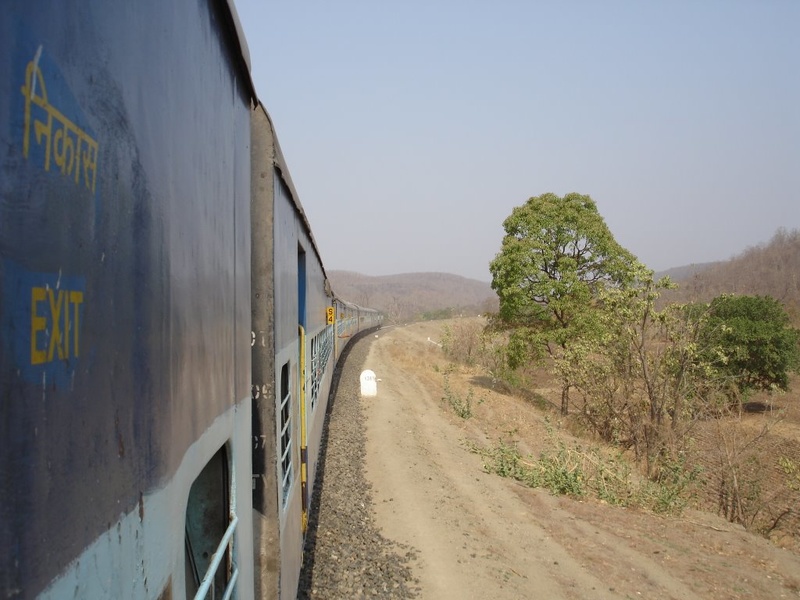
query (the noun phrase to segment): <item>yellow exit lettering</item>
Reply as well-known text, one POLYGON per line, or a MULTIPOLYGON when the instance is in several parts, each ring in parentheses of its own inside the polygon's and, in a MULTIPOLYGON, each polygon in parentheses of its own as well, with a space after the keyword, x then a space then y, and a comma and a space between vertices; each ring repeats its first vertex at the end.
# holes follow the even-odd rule
POLYGON ((33 287, 31 294, 31 364, 43 364, 57 359, 62 360, 69 359, 71 350, 74 357, 79 357, 80 306, 83 302, 83 292, 76 290, 55 290, 49 287, 33 287), (49 342, 41 348, 37 340, 39 333, 47 333, 49 328, 49 342))

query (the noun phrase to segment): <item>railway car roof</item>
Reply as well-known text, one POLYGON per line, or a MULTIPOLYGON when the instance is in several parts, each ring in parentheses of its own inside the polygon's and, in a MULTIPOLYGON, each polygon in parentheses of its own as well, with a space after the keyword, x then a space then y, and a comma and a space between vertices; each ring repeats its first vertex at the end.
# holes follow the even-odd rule
MULTIPOLYGON (((275 155, 274 163, 289 191, 296 211, 301 220, 319 261, 324 276, 327 283, 328 279, 320 251, 309 222, 295 187, 279 142, 274 122, 265 107, 258 98, 251 75, 251 61, 248 47, 235 6, 234 0, 226 0, 232 28, 239 46, 239 54, 247 76, 247 80, 254 103, 255 110, 262 109, 272 129, 275 155)), ((372 311, 373 309, 364 308, 350 302, 344 301, 331 291, 331 296, 340 302, 357 309, 372 311)))
POLYGON ((239 55, 247 77, 247 81, 253 102, 254 109, 261 108, 269 122, 273 132, 275 156, 275 164, 290 192, 295 209, 302 221, 320 263, 324 276, 328 279, 317 243, 314 237, 310 224, 300 201, 279 143, 274 122, 263 104, 259 100, 251 74, 251 59, 245 35, 236 9, 234 0, 226 0, 226 4, 230 18, 230 24, 239 47, 239 55))
POLYGON ((324 275, 327 281, 327 275, 318 246, 313 234, 310 223, 301 203, 281 148, 274 122, 271 117, 265 106, 259 101, 258 106, 264 113, 273 131, 274 152, 275 154, 274 163, 290 193, 292 202, 297 213, 301 220, 311 242, 314 250, 318 258, 324 275))
MULTIPOLYGON (((298 194, 294 185, 283 154, 280 145, 274 123, 264 105, 259 102, 259 106, 266 116, 272 128, 273 132, 275 159, 275 165, 284 181, 290 192, 295 209, 302 222, 318 258, 325 279, 328 281, 328 277, 322 257, 312 231, 310 223, 304 210, 298 194)), ((343 305, 363 311, 376 312, 381 312, 374 309, 362 307, 352 302, 344 300, 337 295, 333 290, 330 295, 343 305)))
POLYGON ((249 49, 235 6, 234 0, 225 0, 224 4, 227 9, 227 13, 230 18, 229 26, 232 31, 233 36, 238 46, 238 53, 242 63, 240 66, 246 77, 245 81, 248 87, 252 101, 257 102, 257 96, 254 83, 251 74, 251 63, 249 49))

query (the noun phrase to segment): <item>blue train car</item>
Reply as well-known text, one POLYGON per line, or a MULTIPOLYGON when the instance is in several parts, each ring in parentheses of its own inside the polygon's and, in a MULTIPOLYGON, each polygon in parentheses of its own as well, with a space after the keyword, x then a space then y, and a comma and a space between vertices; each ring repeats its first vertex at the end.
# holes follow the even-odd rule
POLYGON ((221 0, 42 2, 36 6, 13 0, 0 15, 0 349, 0 548, 0 590, 6 598, 295 598, 333 368, 354 335, 380 325, 380 313, 335 298, 268 115, 259 103, 250 79, 248 53, 233 6, 221 0))
POLYGON ((9 1, 0 12, 0 423, 0 589, 4 598, 189 598, 204 585, 233 590, 240 599, 254 597, 251 491, 250 113, 255 97, 233 7, 224 2, 188 0, 9 1))
POLYGON ((360 332, 376 328, 382 320, 381 313, 338 300, 331 289, 314 237, 289 173, 272 121, 262 106, 253 111, 251 168, 253 185, 252 221, 253 345, 254 526, 257 596, 265 598, 296 598, 311 494, 316 477, 327 405, 335 366, 349 341, 360 332))

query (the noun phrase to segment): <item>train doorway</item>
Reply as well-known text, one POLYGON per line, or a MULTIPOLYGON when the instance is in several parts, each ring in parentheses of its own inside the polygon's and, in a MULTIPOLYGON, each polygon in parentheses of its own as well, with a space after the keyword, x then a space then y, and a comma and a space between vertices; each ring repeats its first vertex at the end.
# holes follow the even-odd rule
POLYGON ((307 326, 306 301, 306 254, 302 246, 298 245, 298 315, 299 349, 298 365, 299 381, 299 393, 300 455, 301 495, 301 505, 302 509, 301 526, 302 534, 306 533, 308 521, 308 507, 309 503, 308 490, 307 422, 306 391, 306 373, 307 369, 306 362, 306 330, 307 326))

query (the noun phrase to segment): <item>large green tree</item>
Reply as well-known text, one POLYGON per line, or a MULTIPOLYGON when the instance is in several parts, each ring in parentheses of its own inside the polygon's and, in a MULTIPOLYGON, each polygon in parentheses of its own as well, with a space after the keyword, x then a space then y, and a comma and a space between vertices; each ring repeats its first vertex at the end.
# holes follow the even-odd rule
MULTIPOLYGON (((505 232, 501 250, 491 263, 492 285, 499 298, 499 311, 495 323, 511 331, 508 356, 512 367, 521 365, 530 360, 563 352, 573 340, 592 331, 597 325, 593 315, 593 306, 601 290, 608 286, 623 286, 630 283, 641 266, 633 255, 617 243, 590 196, 573 193, 560 197, 550 192, 530 199, 524 204, 515 208, 503 224, 505 232)), ((570 382, 562 381, 562 414, 568 412, 570 382)))
POLYGON ((708 346, 719 346, 718 369, 728 377, 738 390, 744 393, 760 390, 788 390, 789 372, 800 370, 800 331, 791 327, 789 317, 780 302, 769 296, 724 295, 716 298, 708 305, 709 318, 701 333, 708 346))

